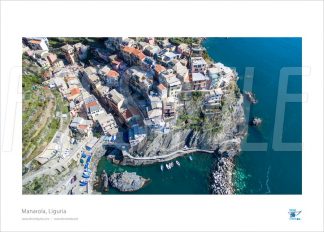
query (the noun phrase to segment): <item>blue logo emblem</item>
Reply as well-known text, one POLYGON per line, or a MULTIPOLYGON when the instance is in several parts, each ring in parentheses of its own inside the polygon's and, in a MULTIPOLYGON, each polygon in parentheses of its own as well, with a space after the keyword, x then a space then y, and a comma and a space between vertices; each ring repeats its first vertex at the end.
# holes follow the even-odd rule
POLYGON ((289 209, 289 213, 288 211, 289 216, 289 220, 301 220, 300 215, 302 211, 300 210, 301 211, 294 209, 289 209))

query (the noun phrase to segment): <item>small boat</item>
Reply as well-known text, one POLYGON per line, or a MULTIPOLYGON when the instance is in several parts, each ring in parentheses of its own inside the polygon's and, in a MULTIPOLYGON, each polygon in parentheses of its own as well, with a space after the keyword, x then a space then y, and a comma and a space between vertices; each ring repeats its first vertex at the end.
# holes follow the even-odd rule
POLYGON ((191 162, 193 159, 190 155, 189 158, 191 162))
POLYGON ((175 160, 177 161, 175 161, 178 166, 181 166, 179 161, 175 160))
POLYGON ((84 169, 84 172, 92 173, 92 170, 88 169, 84 169))
POLYGON ((88 181, 82 180, 80 180, 80 186, 84 186, 88 184, 88 181))
POLYGON ((161 171, 165 170, 164 169, 164 167, 162 163, 160 167, 161 171))
POLYGON ((172 161, 170 164, 170 168, 171 168, 175 165, 174 164, 172 161))
POLYGON ((82 177, 87 179, 91 177, 88 175, 83 174, 82 177))

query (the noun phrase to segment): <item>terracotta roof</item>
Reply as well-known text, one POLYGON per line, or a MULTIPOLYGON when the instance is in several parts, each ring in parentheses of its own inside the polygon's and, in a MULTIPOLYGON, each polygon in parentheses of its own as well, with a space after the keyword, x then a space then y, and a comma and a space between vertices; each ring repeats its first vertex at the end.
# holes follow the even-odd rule
POLYGON ((49 71, 46 71, 41 75, 46 78, 50 78, 52 75, 53 74, 49 71))
POLYGON ((119 75, 119 73, 113 70, 111 70, 107 72, 107 76, 113 78, 117 78, 119 75))
POLYGON ((145 56, 140 50, 133 47, 131 47, 125 46, 122 50, 127 53, 134 55, 140 59, 141 60, 145 58, 145 56))
POLYGON ((79 92, 81 92, 79 88, 73 88, 70 92, 72 96, 79 94, 81 93, 79 92))
POLYGON ((141 52, 135 55, 141 60, 143 60, 146 56, 141 52))
POLYGON ((30 40, 29 42, 33 44, 40 44, 41 42, 41 40, 30 40))
POLYGON ((79 128, 83 130, 87 129, 89 127, 86 125, 78 125, 78 129, 79 128))
POLYGON ((134 48, 132 52, 132 54, 136 56, 137 55, 142 52, 138 49, 134 48))
POLYGON ((162 84, 159 84, 158 87, 158 89, 162 91, 163 90, 167 88, 162 84))
POLYGON ((135 48, 126 46, 122 49, 124 52, 131 53, 133 52, 135 48))
POLYGON ((87 104, 86 103, 86 108, 90 108, 90 107, 98 105, 97 104, 97 102, 95 101, 93 101, 91 102, 87 104))
POLYGON ((156 69, 154 70, 158 73, 160 73, 166 70, 166 68, 164 66, 157 64, 154 69, 156 69))

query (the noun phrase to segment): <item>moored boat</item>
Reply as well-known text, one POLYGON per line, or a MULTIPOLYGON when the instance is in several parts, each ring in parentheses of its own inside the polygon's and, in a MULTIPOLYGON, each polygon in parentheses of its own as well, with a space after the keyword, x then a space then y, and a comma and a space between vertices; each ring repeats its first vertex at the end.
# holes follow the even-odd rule
POLYGON ((88 181, 82 180, 80 180, 80 186, 84 186, 88 184, 88 181))
POLYGON ((181 166, 179 161, 175 160, 177 161, 175 161, 178 166, 181 166))
POLYGON ((192 161, 194 159, 190 156, 189 155, 189 160, 192 161))
POLYGON ((160 167, 161 171, 165 170, 164 169, 164 167, 162 163, 160 167))
POLYGON ((86 174, 83 174, 82 177, 85 178, 90 178, 90 176, 86 174))

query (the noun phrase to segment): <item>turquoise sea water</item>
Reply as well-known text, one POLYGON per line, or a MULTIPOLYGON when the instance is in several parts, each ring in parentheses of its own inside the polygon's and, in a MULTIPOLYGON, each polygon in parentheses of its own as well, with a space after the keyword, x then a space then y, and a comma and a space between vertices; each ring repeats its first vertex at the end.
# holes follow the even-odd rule
MULTIPOLYGON (((212 155, 208 154, 197 154, 195 155, 191 155, 193 161, 190 161, 189 156, 181 157, 177 159, 180 163, 180 167, 175 164, 171 170, 167 170, 164 165, 164 170, 161 172, 160 165, 162 164, 155 164, 146 166, 134 167, 128 167, 116 165, 113 164, 105 158, 101 159, 98 165, 98 173, 101 173, 103 169, 109 172, 124 172, 122 171, 134 172, 146 178, 150 178, 150 183, 138 191, 130 194, 204 194, 208 194, 209 188, 208 188, 213 159, 212 155)), ((119 191, 112 188, 110 188, 108 194, 120 193, 119 191)))
MULTIPOLYGON (((209 38, 205 40, 204 45, 207 49, 210 56, 216 61, 221 62, 230 67, 235 67, 239 75, 240 79, 238 83, 241 89, 243 88, 245 69, 247 67, 254 67, 253 90, 259 102, 250 108, 250 116, 257 116, 263 118, 263 123, 260 128, 249 128, 247 138, 247 142, 264 142, 268 143, 268 147, 267 151, 243 151, 238 157, 236 161, 236 173, 235 177, 236 185, 239 193, 248 194, 246 193, 259 194, 269 193, 274 194, 302 194, 302 156, 301 151, 274 151, 272 144, 273 137, 278 135, 273 135, 277 100, 279 79, 279 73, 282 67, 302 67, 302 38, 209 38)), ((284 118, 284 123, 282 135, 284 142, 299 143, 302 141, 302 109, 301 102, 295 103, 287 103, 284 118)), ((287 93, 301 93, 302 87, 302 83, 301 74, 289 77, 287 93)), ((244 107, 247 108, 247 102, 244 107)))
MULTIPOLYGON (((279 72, 282 67, 301 67, 302 53, 301 55, 302 42, 300 38, 208 38, 203 42, 210 56, 216 61, 223 62, 226 66, 235 67, 240 77, 239 86, 243 89, 245 67, 254 67, 254 75, 253 90, 259 102, 250 108, 250 116, 257 116, 263 119, 262 125, 258 128, 249 128, 246 142, 265 142, 269 145, 267 151, 244 151, 244 143, 242 152, 237 158, 234 179, 238 194, 302 194, 302 157, 301 152, 285 151, 274 151, 272 146, 279 78, 279 72)), ((172 169, 161 172, 159 164, 137 167, 121 167, 112 164, 104 158, 99 162, 98 169, 99 174, 104 168, 109 173, 115 171, 134 171, 146 178, 150 178, 152 182, 136 193, 141 194, 205 194, 209 193, 208 185, 213 161, 213 156, 204 154, 195 154, 192 162, 186 157, 179 158, 182 167, 176 166, 172 169)), ((286 107, 283 133, 283 142, 301 142, 301 118, 301 102, 297 103, 288 103, 286 107)), ((301 75, 289 77, 288 88, 288 93, 301 93, 302 84, 301 75)), ((118 191, 110 189, 109 193, 119 193, 118 191)), ((245 103, 245 108, 247 112, 249 104, 245 103)))

